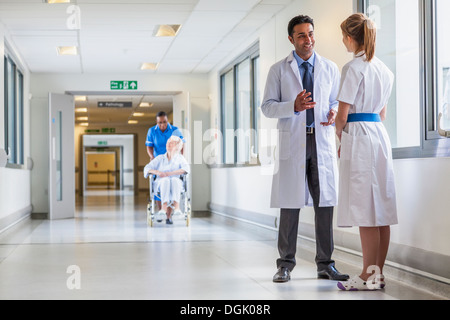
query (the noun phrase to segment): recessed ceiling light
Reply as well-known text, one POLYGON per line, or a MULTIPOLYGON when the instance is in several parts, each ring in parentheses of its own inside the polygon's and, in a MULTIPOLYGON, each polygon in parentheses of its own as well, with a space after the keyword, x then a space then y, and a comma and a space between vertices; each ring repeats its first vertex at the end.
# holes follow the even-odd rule
POLYGON ((158 64, 156 63, 142 63, 141 68, 141 70, 156 70, 158 66, 158 64))
POLYGON ((75 108, 75 112, 87 112, 87 108, 75 108))
POLYGON ((181 25, 177 24, 175 25, 159 25, 154 33, 154 36, 157 37, 174 37, 179 31, 181 27, 181 25))
POLYGON ((135 112, 134 111, 133 116, 140 117, 144 116, 144 113, 139 112, 135 112))
POLYGON ((128 120, 128 124, 136 124, 139 122, 136 120, 128 120))
POLYGON ((153 105, 153 103, 145 102, 141 102, 139 105, 139 107, 152 107, 153 105))
POLYGON ((78 54, 76 46, 59 46, 58 48, 57 46, 57 51, 58 55, 76 55, 78 54))
POLYGON ((70 0, 46 0, 46 2, 50 4, 63 3, 69 3, 72 1, 70 0))
POLYGON ((84 123, 80 123, 80 126, 89 126, 89 123, 85 122, 84 123))
POLYGON ((86 101, 87 99, 87 97, 85 96, 75 96, 75 101, 86 101))
POLYGON ((77 117, 76 120, 79 121, 87 121, 88 119, 88 117, 77 117))

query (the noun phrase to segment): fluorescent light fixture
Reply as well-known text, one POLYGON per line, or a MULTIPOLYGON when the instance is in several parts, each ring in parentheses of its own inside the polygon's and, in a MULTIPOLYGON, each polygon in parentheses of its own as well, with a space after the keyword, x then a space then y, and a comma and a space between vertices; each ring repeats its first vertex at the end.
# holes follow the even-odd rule
POLYGON ((179 31, 181 27, 181 25, 177 24, 175 25, 159 25, 154 33, 154 36, 157 37, 174 37, 179 31))
POLYGON ((153 105, 153 103, 145 102, 141 102, 139 105, 139 107, 152 107, 153 105))
POLYGON ((134 111, 133 116, 140 117, 144 116, 144 113, 139 112, 135 112, 134 111))
POLYGON ((87 112, 87 108, 75 108, 75 112, 87 112))
POLYGON ((141 68, 141 70, 156 70, 158 66, 158 64, 156 63, 142 63, 141 68))
POLYGON ((76 55, 78 54, 76 46, 59 46, 58 48, 57 46, 57 51, 58 55, 76 55))
POLYGON ((75 101, 87 101, 87 97, 85 96, 75 96, 75 101))
POLYGON ((136 120, 128 120, 128 124, 136 124, 139 122, 136 120))
POLYGON ((89 126, 89 123, 85 122, 84 123, 80 123, 80 126, 89 126))
POLYGON ((47 0, 44 2, 46 2, 50 4, 65 3, 69 3, 72 1, 70 0, 47 0))
POLYGON ((87 121, 88 119, 88 117, 77 117, 76 120, 79 121, 87 121))

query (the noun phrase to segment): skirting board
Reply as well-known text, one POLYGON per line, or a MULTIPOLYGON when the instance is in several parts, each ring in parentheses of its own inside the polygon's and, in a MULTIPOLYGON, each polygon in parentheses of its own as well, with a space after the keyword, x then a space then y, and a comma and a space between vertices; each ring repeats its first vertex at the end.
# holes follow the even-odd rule
MULTIPOLYGON (((450 270, 448 267, 450 264, 450 256, 443 255, 425 250, 391 242, 390 245, 386 263, 385 272, 389 272, 398 279, 416 285, 419 281, 421 286, 436 293, 446 297, 450 297, 450 270)), ((362 265, 362 255, 359 235, 346 232, 336 229, 334 230, 335 257, 351 264, 362 265)), ((277 230, 278 221, 278 217, 248 211, 211 203, 207 204, 212 213, 222 215, 273 230, 277 230)), ((315 243, 315 230, 314 225, 303 223, 299 223, 299 238, 307 240, 311 243, 315 243)))
POLYGON ((32 211, 32 207, 31 205, 0 219, 0 233, 9 228, 15 224, 26 218, 30 216, 32 211))

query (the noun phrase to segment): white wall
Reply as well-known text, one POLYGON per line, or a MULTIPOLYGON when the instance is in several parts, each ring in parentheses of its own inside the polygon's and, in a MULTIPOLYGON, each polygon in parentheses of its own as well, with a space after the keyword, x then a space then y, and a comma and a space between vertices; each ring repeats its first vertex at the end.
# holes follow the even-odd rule
MULTIPOLYGON (((450 177, 450 158, 433 158, 429 159, 410 159, 394 161, 397 191, 399 224, 392 227, 392 254, 405 255, 419 251, 429 257, 434 258, 439 256, 440 261, 448 261, 450 257, 450 210, 450 203, 448 177, 450 177), (401 249, 405 249, 402 254, 401 249)), ((232 61, 252 43, 259 40, 260 44, 261 70, 261 82, 263 91, 269 67, 274 63, 286 57, 293 48, 287 38, 287 24, 292 17, 298 14, 308 14, 315 20, 316 52, 336 62, 340 68, 352 58, 343 47, 339 25, 348 16, 354 12, 353 0, 330 1, 326 0, 297 0, 265 24, 263 28, 236 51, 229 61, 224 61, 224 66, 232 61)), ((264 221, 275 224, 279 211, 269 207, 272 176, 266 173, 270 166, 233 168, 213 168, 211 174, 211 207, 242 218, 259 216, 256 222, 264 221)), ((219 76, 220 66, 210 76, 210 89, 213 100, 211 115, 211 123, 219 122, 219 76)), ((347 246, 346 240, 358 241, 358 228, 335 228, 335 241, 341 247, 355 250, 354 244, 347 246)), ((314 214, 311 208, 302 209, 300 231, 313 230, 314 214)), ((260 129, 270 130, 276 127, 276 120, 268 119, 261 115, 260 129)), ((427 265, 431 265, 431 261, 419 261, 409 267, 427 271, 427 265)), ((448 267, 437 265, 435 269, 450 279, 448 267)), ((408 262, 416 258, 411 256, 400 260, 408 262)), ((273 140, 267 144, 274 146, 277 140, 273 140)), ((311 237, 311 232, 303 235, 311 237)))
POLYGON ((24 157, 25 165, 21 168, 0 168, 0 230, 31 212, 30 179, 30 172, 27 168, 30 163, 28 159, 30 152, 30 147, 29 138, 30 134, 29 121, 30 118, 28 92, 29 94, 29 73, 26 67, 17 51, 14 47, 10 45, 9 37, 2 23, 0 23, 0 105, 0 149, 5 149, 4 129, 4 83, 4 63, 3 59, 6 49, 14 57, 14 61, 24 74, 24 157))

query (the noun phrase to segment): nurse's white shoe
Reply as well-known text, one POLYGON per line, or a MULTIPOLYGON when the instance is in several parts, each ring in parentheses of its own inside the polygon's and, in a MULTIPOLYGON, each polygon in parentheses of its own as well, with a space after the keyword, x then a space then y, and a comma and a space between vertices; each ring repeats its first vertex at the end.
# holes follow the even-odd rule
POLYGON ((381 289, 380 283, 375 282, 371 281, 365 281, 362 279, 357 275, 352 278, 346 281, 340 281, 337 285, 340 290, 349 291, 371 291, 381 289))

